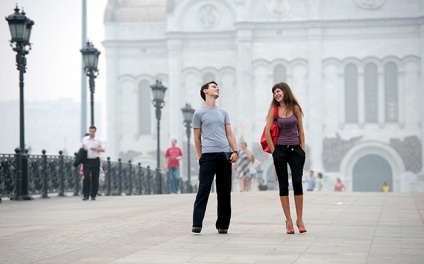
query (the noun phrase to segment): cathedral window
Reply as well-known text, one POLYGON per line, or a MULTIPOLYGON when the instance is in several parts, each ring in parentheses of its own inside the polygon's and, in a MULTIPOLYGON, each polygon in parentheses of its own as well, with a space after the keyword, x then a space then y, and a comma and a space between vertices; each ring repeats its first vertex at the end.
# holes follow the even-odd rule
POLYGON ((370 123, 374 123, 378 122, 378 73, 377 66, 373 63, 368 63, 365 67, 364 85, 365 91, 364 89, 365 111, 365 122, 370 123))
POLYGON ((151 105, 151 89, 149 84, 147 81, 143 81, 139 83, 138 96, 138 119, 137 117, 139 134, 145 135, 146 134, 150 134, 151 130, 150 123, 151 111, 150 113, 151 105))
POLYGON ((358 123, 358 70, 357 66, 351 63, 346 66, 345 69, 345 119, 346 123, 358 123))
POLYGON ((385 118, 386 122, 398 122, 398 69, 396 63, 390 62, 385 65, 384 73, 385 75, 385 118))

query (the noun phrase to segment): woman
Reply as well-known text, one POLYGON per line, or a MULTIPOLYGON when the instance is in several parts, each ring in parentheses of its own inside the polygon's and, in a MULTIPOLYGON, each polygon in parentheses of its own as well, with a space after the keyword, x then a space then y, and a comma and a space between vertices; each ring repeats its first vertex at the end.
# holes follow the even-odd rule
POLYGON ((338 177, 337 176, 336 182, 334 187, 334 191, 339 191, 337 192, 345 191, 345 187, 340 178, 338 177))
POLYGON ((248 188, 247 184, 249 181, 250 184, 250 179, 249 164, 252 157, 252 156, 251 152, 247 149, 247 143, 245 142, 241 142, 241 148, 238 153, 239 153, 237 164, 236 163, 240 187, 240 192, 244 192, 248 190, 248 188))
POLYGON ((286 220, 286 234, 294 234, 294 227, 290 211, 288 183, 288 169, 287 164, 289 165, 292 175, 293 188, 296 212, 297 216, 296 223, 300 233, 305 233, 307 231, 303 222, 303 188, 302 183, 303 169, 305 161, 305 139, 302 119, 303 115, 302 109, 293 94, 288 84, 282 82, 274 85, 272 89, 273 97, 267 118, 266 129, 266 137, 267 143, 270 147, 278 179, 280 200, 286 220), (278 107, 278 112, 277 121, 280 132, 275 147, 273 144, 270 132, 271 125, 274 121, 274 107, 278 107))
POLYGON ((380 191, 383 192, 389 192, 389 186, 387 181, 383 181, 385 182, 380 186, 380 191))

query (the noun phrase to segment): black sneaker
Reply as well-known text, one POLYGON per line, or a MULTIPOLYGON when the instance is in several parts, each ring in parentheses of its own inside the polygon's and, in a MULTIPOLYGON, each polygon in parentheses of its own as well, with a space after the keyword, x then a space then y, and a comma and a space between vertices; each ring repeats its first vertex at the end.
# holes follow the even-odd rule
POLYGON ((220 228, 218 230, 219 235, 220 234, 227 234, 228 233, 228 229, 220 228))
POLYGON ((198 226, 193 226, 192 228, 192 232, 195 233, 200 233, 202 229, 202 227, 198 226))
POLYGON ((81 200, 85 201, 89 199, 88 197, 85 197, 81 200))
MULTIPOLYGON (((96 198, 95 197, 91 197, 91 200, 96 200, 96 198)), ((88 198, 87 197, 87 199, 88 199, 88 198)))

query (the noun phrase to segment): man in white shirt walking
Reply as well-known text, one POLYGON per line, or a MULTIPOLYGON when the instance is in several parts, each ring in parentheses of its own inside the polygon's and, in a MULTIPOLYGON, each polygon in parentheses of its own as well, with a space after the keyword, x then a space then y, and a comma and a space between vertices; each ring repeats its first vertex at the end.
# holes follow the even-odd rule
POLYGON ((98 191, 99 182, 100 164, 100 153, 105 151, 105 145, 102 139, 96 136, 96 126, 90 126, 89 131, 89 135, 83 138, 79 146, 80 148, 84 148, 87 152, 87 158, 84 164, 83 168, 84 172, 83 191, 83 201, 88 200, 91 193, 91 199, 95 201, 98 191))

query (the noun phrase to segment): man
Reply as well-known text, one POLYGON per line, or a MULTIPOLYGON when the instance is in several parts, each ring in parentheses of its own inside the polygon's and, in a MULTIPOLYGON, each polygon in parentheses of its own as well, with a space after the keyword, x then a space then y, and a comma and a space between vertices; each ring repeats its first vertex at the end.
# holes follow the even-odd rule
POLYGON ((87 153, 87 158, 85 161, 83 168, 84 173, 83 188, 83 200, 85 201, 89 199, 91 193, 91 199, 95 201, 98 190, 99 182, 100 164, 100 153, 105 151, 105 145, 102 139, 96 136, 96 126, 90 126, 89 131, 89 135, 84 137, 78 148, 83 148, 87 153), (89 176, 92 175, 92 177, 89 176))
POLYGON ((224 109, 217 108, 216 101, 219 96, 219 88, 216 82, 212 81, 203 85, 200 90, 200 94, 205 103, 203 107, 195 111, 192 124, 193 128, 195 145, 200 166, 199 171, 199 186, 194 205, 192 232, 197 233, 201 232, 204 217, 210 192, 214 177, 216 174, 216 184, 218 205, 217 208, 217 220, 215 225, 219 234, 227 234, 230 222, 231 214, 231 185, 232 163, 236 162, 238 157, 237 146, 234 134, 232 130, 228 114, 224 109))
POLYGON ((310 174, 306 181, 307 181, 308 184, 307 191, 313 191, 315 187, 316 180, 316 176, 314 175, 314 171, 312 170, 310 170, 310 174))
POLYGON ((178 147, 176 147, 177 140, 175 138, 171 140, 171 147, 166 150, 164 161, 164 166, 165 172, 166 170, 168 174, 168 178, 170 186, 170 192, 174 194, 178 192, 179 192, 179 177, 180 179, 179 168, 180 164, 179 163, 183 155, 181 149, 178 147))

